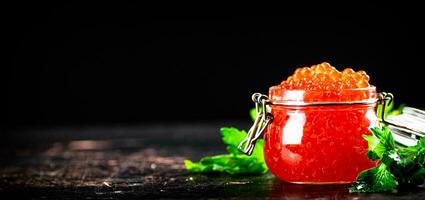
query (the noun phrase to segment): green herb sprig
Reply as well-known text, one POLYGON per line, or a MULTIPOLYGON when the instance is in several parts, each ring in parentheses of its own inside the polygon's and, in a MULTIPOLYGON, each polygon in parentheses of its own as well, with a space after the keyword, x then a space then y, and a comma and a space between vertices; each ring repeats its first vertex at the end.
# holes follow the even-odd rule
POLYGON ((415 146, 400 148, 396 148, 394 140, 390 131, 386 126, 382 128, 372 128, 371 130, 374 136, 364 136, 368 143, 367 157, 371 160, 380 160, 380 163, 375 167, 364 171, 359 174, 355 183, 350 188, 350 192, 394 192, 398 189, 403 188, 420 185, 424 184, 425 178, 425 138, 422 138, 415 146))
POLYGON ((234 175, 237 174, 265 174, 268 170, 267 165, 265 164, 263 151, 264 143, 262 139, 257 140, 256 147, 253 152, 251 156, 245 155, 238 150, 237 147, 241 141, 245 138, 247 134, 245 131, 234 128, 221 128, 220 132, 223 141, 227 146, 226 150, 227 150, 229 154, 210 156, 204 157, 198 162, 193 162, 189 160, 184 161, 187 169, 192 172, 197 173, 222 172, 234 175))

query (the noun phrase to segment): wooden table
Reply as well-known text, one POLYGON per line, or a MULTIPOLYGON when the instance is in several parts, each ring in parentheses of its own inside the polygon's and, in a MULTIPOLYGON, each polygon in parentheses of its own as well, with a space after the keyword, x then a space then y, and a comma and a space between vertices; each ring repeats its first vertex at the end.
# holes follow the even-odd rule
POLYGON ((284 199, 425 199, 425 188, 419 188, 396 194, 350 194, 347 189, 347 185, 330 185, 326 186, 304 185, 295 185, 282 182, 270 174, 259 176, 231 176, 224 174, 191 174, 186 171, 183 163, 184 159, 196 160, 205 155, 212 155, 225 152, 218 131, 220 127, 232 124, 245 129, 249 124, 233 122, 229 123, 209 122, 207 123, 185 123, 133 125, 95 126, 81 126, 54 128, 43 128, 9 131, 5 132, 2 136, 0 151, 0 196, 7 196, 16 199, 154 199, 162 198, 175 199, 192 199, 203 198, 218 199, 222 198, 249 199, 253 198, 284 199))

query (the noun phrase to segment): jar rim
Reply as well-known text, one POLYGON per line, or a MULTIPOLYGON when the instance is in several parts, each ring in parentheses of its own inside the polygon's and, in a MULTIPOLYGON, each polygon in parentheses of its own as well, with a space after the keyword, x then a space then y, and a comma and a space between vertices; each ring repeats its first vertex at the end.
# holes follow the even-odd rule
MULTIPOLYGON (((361 91, 376 90, 376 86, 372 85, 368 86, 370 87, 358 88, 344 88, 339 91, 361 91)), ((279 85, 277 85, 270 87, 269 90, 276 89, 278 89, 286 91, 307 91, 309 90, 293 89, 289 89, 283 88, 279 85)))
MULTIPOLYGON (((372 85, 368 87, 362 88, 351 88, 343 89, 336 91, 341 95, 331 98, 325 98, 321 97, 316 99, 311 97, 305 99, 305 95, 311 92, 313 93, 317 91, 311 90, 289 89, 283 88, 278 85, 269 88, 269 99, 272 104, 288 104, 301 105, 310 103, 329 104, 329 103, 348 104, 356 103, 367 104, 376 103, 377 97, 376 87, 372 85), (354 99, 344 96, 343 94, 359 95, 359 98, 354 99)), ((326 90, 322 94, 327 95, 326 90)), ((328 91, 331 92, 336 92, 334 91, 328 91)))

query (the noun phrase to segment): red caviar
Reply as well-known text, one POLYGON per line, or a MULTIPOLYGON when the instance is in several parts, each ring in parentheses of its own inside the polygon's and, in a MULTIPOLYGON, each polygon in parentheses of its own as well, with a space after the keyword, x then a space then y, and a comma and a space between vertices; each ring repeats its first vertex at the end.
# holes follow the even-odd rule
POLYGON ((279 103, 298 102, 343 102, 366 101, 376 98, 376 92, 375 87, 369 85, 369 76, 363 71, 356 72, 349 68, 340 72, 326 62, 312 67, 298 68, 293 75, 279 85, 270 88, 269 95, 271 103, 271 112, 274 117, 272 122, 265 131, 265 160, 271 172, 284 181, 299 183, 349 183, 355 181, 356 177, 361 171, 375 166, 376 162, 369 161, 365 154, 367 150, 367 143, 361 135, 371 135, 369 128, 378 125, 375 113, 375 104, 360 105, 296 106, 279 105, 279 103))
POLYGON ((309 67, 298 68, 293 75, 288 77, 287 80, 283 81, 280 85, 283 89, 298 90, 302 89, 306 91, 304 95, 304 101, 325 101, 329 100, 333 101, 337 100, 346 101, 353 101, 367 98, 366 93, 351 93, 343 89, 348 89, 365 88, 369 87, 369 77, 366 72, 361 70, 356 72, 350 68, 346 68, 341 72, 339 71, 328 63, 325 62, 320 64, 309 67))

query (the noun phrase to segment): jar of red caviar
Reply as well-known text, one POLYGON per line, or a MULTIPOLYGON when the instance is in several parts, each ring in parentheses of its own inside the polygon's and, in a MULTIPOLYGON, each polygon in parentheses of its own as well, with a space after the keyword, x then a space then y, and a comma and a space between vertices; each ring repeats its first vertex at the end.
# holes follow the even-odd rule
MULTIPOLYGON (((355 181, 359 172, 375 166, 377 163, 368 159, 365 155, 368 147, 367 141, 363 139, 362 135, 371 135, 369 128, 379 126, 379 122, 376 116, 376 108, 378 100, 375 87, 347 89, 340 92, 362 97, 352 101, 346 101, 335 98, 330 98, 325 101, 306 100, 309 91, 284 89, 279 86, 274 86, 269 89, 269 97, 257 93, 253 95, 253 99, 257 103, 257 110, 264 112, 256 121, 249 133, 253 138, 249 141, 244 141, 250 144, 256 140, 263 131, 265 143, 264 154, 266 163, 272 173, 282 180, 294 183, 317 184, 330 184, 349 183, 355 181)), ((247 145, 245 149, 248 154, 254 147, 247 145)))
POLYGON ((265 146, 264 151, 265 161, 271 172, 279 178, 287 182, 312 184, 347 183, 353 182, 361 171, 374 167, 377 163, 368 159, 365 155, 369 145, 362 135, 372 135, 369 129, 380 125, 376 113, 377 103, 382 101, 374 86, 368 84, 369 76, 363 71, 356 72, 349 68, 341 72, 337 70, 328 63, 323 63, 310 67, 298 68, 293 75, 279 85, 269 88, 269 97, 257 93, 253 95, 253 100, 256 104, 257 110, 257 117, 245 140, 239 146, 245 153, 250 154, 254 148, 255 142, 264 131, 265 146))
POLYGON ((406 116, 415 126, 409 127, 399 122, 407 119, 388 121, 385 117, 385 107, 393 98, 392 94, 383 92, 378 94, 374 86, 369 85, 369 76, 363 71, 356 72, 349 67, 341 72, 337 70, 328 63, 323 63, 309 67, 298 68, 295 73, 280 84, 269 89, 269 96, 255 93, 252 98, 256 105, 257 116, 245 139, 239 144, 239 149, 250 156, 255 146, 255 141, 264 133, 264 155, 266 163, 272 173, 282 180, 293 183, 314 184, 341 184, 350 183, 356 180, 358 174, 362 171, 376 166, 377 162, 369 160, 366 155, 368 144, 362 135, 372 135, 370 128, 380 126, 380 121, 394 131, 393 135, 397 143, 401 145, 414 145, 418 137, 425 136, 419 124, 425 114, 419 115, 422 111, 412 108, 412 114, 406 116), (379 121, 376 112, 378 104, 382 105, 379 121))

